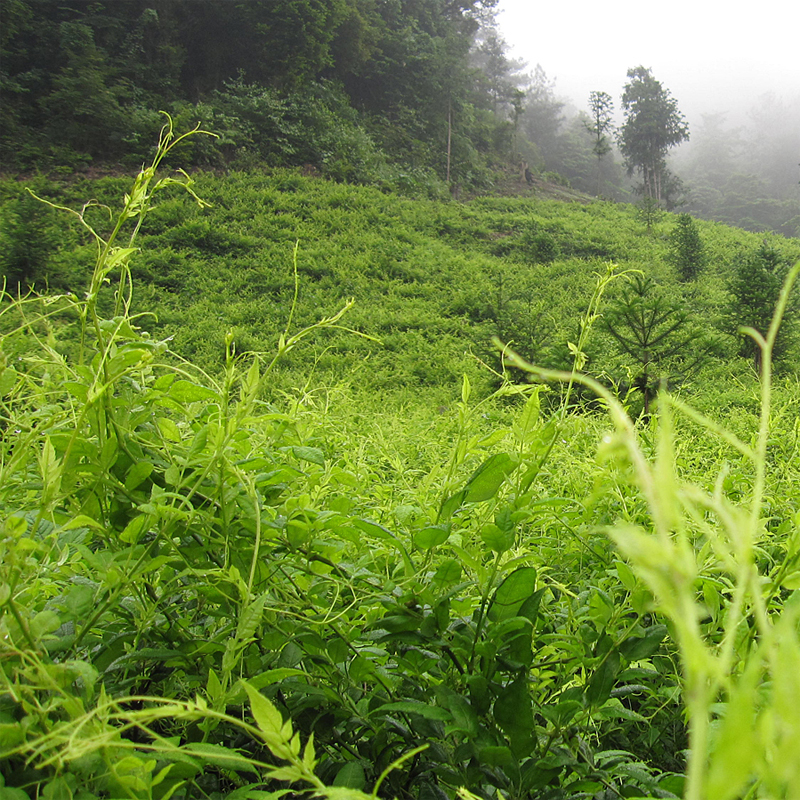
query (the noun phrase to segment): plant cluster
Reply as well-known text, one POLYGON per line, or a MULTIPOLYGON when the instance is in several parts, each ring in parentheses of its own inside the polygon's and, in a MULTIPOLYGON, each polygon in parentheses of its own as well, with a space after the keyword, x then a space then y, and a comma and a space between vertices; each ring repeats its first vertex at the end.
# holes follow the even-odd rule
MULTIPOLYGON (((85 295, 3 295, 0 307, 0 789, 6 798, 258 799, 309 790, 329 800, 484 798, 670 798, 725 800, 790 796, 800 782, 800 736, 795 711, 800 663, 796 593, 800 582, 800 540, 796 534, 796 386, 786 391, 783 409, 773 401, 772 355, 800 262, 788 273, 773 320, 757 341, 762 354, 757 417, 743 418, 744 437, 664 393, 652 427, 637 429, 616 397, 583 371, 607 291, 620 276, 614 264, 601 275, 579 320, 570 372, 536 368, 503 345, 503 365, 567 387, 548 411, 544 386, 509 383, 480 398, 466 375, 454 410, 437 423, 405 411, 392 428, 360 412, 344 423, 333 393, 299 389, 267 402, 278 362, 323 330, 339 330, 350 304, 306 324, 300 312, 299 264, 272 355, 238 353, 233 334, 225 337, 222 364, 214 376, 169 354, 167 342, 142 331, 132 296, 134 259, 145 224, 173 186, 203 207, 190 176, 164 177, 157 171, 170 151, 187 142, 165 126, 153 164, 140 172, 115 215, 89 203, 71 214, 93 242, 95 261, 85 295), (578 386, 598 395, 612 424, 574 411, 578 386)), ((223 253, 249 246, 246 236, 195 223, 179 233, 223 253)), ((633 281, 627 306, 648 300, 648 283, 633 281)))
MULTIPOLYGON (((328 797, 362 797, 368 786, 383 796, 442 797, 464 789, 481 795, 677 789, 680 777, 653 769, 626 748, 676 699, 677 679, 661 625, 628 568, 591 540, 569 500, 542 496, 538 484, 560 426, 540 416, 540 388, 505 385, 499 394, 523 401, 510 426, 482 433, 479 423, 491 400, 474 401, 469 380, 464 378, 452 451, 428 476, 429 486, 416 500, 393 506, 392 521, 369 503, 351 454, 323 449, 296 412, 265 404, 259 397, 277 358, 295 348, 312 328, 292 334, 293 308, 271 363, 237 356, 229 336, 223 373, 215 380, 192 366, 166 363, 166 344, 140 332, 131 313, 131 257, 154 196, 177 184, 199 201, 188 178, 157 178, 156 167, 179 141, 166 128, 156 162, 140 174, 105 237, 89 222, 88 207, 74 214, 96 243, 96 263, 85 300, 72 296, 3 298, 2 451, 0 774, 10 797, 255 797, 285 781, 305 783, 328 797), (543 531, 564 525, 599 562, 586 589, 576 593, 535 554, 543 531), (68 357, 58 352, 51 324, 64 314, 75 318, 80 342, 68 357), (101 288, 114 285, 111 315, 101 315, 101 288)), ((667 725, 647 748, 678 768, 682 732, 667 725)), ((336 326, 339 314, 311 327, 336 326)))

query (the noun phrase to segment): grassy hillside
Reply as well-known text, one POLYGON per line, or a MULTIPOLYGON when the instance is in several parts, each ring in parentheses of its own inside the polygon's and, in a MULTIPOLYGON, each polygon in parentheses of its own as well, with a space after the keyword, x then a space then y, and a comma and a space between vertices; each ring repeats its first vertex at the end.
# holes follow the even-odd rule
MULTIPOLYGON (((478 197, 463 203, 404 198, 367 187, 353 187, 279 171, 268 174, 197 175, 197 191, 213 205, 200 209, 190 196, 160 199, 147 217, 140 235, 141 254, 133 259, 133 311, 156 315, 139 323, 158 336, 172 336, 172 347, 183 356, 213 370, 222 364, 225 335, 232 330, 237 350, 272 352, 289 316, 294 291, 293 260, 296 246, 298 295, 292 324, 302 327, 335 312, 351 297, 355 303, 342 322, 371 338, 327 331, 288 359, 282 369, 306 374, 312 364, 324 375, 381 390, 421 386, 456 386, 465 370, 475 382, 489 377, 475 357, 498 369, 499 361, 490 341, 494 334, 540 364, 565 367, 571 362, 566 342, 574 339, 598 278, 613 261, 621 272, 637 269, 661 282, 703 328, 717 329, 728 301, 726 287, 735 258, 757 246, 763 238, 715 223, 697 222, 709 265, 697 281, 681 285, 669 260, 669 239, 676 217, 666 213, 648 228, 635 206, 595 201, 560 202, 519 187, 519 196, 478 197)), ((63 219, 50 214, 40 225, 53 244, 29 270, 34 278, 81 291, 92 245, 63 219)), ((108 202, 124 189, 123 178, 40 186, 42 196, 69 203, 88 196, 108 202)), ((597 374, 615 366, 612 344, 597 330, 590 346, 590 369, 597 374)), ((4 184, 6 207, 30 203, 21 184, 4 184)), ((789 262, 800 253, 800 243, 775 237, 774 241, 789 262)), ((7 223, 2 229, 7 239, 40 233, 24 222, 15 229, 7 223)), ((720 354, 729 360, 737 350, 729 338, 720 354)), ((618 282, 609 288, 609 298, 618 290, 618 282)))
MULTIPOLYGON (((198 177, 192 189, 214 204, 207 209, 145 172, 134 187, 122 179, 34 187, 57 204, 80 208, 101 238, 99 251, 75 218, 32 205, 18 184, 2 185, 6 274, 50 279, 48 298, 3 296, 0 379, 0 796, 14 798, 255 799, 309 787, 328 800, 461 800, 790 797, 800 783, 798 594, 800 567, 797 384, 789 368, 773 382, 768 346, 759 383, 735 336, 726 333, 679 397, 665 394, 644 418, 634 370, 603 323, 624 300, 629 270, 660 280, 657 309, 680 305, 693 339, 660 365, 675 375, 725 319, 733 267, 762 240, 720 225, 699 223, 709 262, 696 282, 680 283, 670 256, 675 217, 644 222, 634 207, 527 197, 480 197, 462 203, 415 200, 280 172, 198 177), (602 382, 517 364, 504 381, 493 334, 545 367, 584 366, 602 382), (339 323, 329 321, 351 296, 356 303, 339 323)), ((798 241, 775 240, 786 259, 800 256, 798 241)))

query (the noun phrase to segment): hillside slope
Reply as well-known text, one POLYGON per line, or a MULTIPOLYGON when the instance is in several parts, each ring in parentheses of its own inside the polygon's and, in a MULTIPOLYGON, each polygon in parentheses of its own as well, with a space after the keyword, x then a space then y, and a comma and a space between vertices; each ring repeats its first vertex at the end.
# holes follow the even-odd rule
MULTIPOLYGON (((327 331, 288 358, 282 369, 296 380, 313 366, 319 372, 382 390, 401 387, 455 385, 465 371, 478 381, 493 379, 477 358, 497 369, 500 362, 490 340, 495 334, 538 363, 563 367, 571 362, 566 342, 576 340, 581 317, 608 262, 618 264, 618 272, 639 271, 657 280, 703 329, 720 328, 733 264, 742 253, 756 249, 764 237, 716 223, 697 221, 709 265, 696 282, 682 285, 668 259, 676 216, 664 213, 648 227, 635 206, 592 200, 554 185, 522 186, 516 176, 507 176, 498 193, 455 202, 401 197, 372 188, 342 185, 280 169, 269 173, 197 174, 196 191, 212 205, 201 209, 189 197, 161 198, 145 220, 133 266, 133 311, 149 313, 139 322, 155 336, 171 338, 176 352, 214 371, 222 361, 225 336, 231 331, 238 351, 272 351, 289 318, 295 290, 293 260, 296 247, 298 293, 291 324, 302 327, 333 314, 351 297, 355 304, 342 323, 371 338, 327 331)), ((91 260, 91 245, 76 226, 26 197, 24 183, 3 183, 5 218, 19 223, 2 229, 7 240, 36 235, 44 242, 32 270, 39 281, 80 291, 91 260)), ((112 202, 126 182, 122 178, 62 183, 35 182, 36 191, 58 203, 74 206, 81 197, 112 202)), ((598 330, 592 337, 590 369, 599 374, 616 363, 611 342, 598 330)), ((800 255, 800 241, 769 238, 788 261, 800 255)), ((721 355, 731 359, 737 350, 732 336, 721 355)), ((89 209, 88 215, 102 227, 102 210, 89 209)), ((607 291, 611 300, 625 282, 618 279, 607 291)))

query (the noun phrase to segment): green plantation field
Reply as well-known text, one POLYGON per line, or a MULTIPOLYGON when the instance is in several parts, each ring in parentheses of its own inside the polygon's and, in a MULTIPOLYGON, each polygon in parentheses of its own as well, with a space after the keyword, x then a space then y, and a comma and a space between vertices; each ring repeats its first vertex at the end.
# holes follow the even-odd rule
POLYGON ((0 310, 0 798, 264 799, 309 792, 331 800, 483 798, 790 798, 800 792, 799 482, 794 281, 800 243, 603 201, 560 201, 529 192, 456 201, 407 198, 288 172, 183 175, 147 168, 135 179, 9 182, 0 185, 0 257, 7 283, 0 310), (786 319, 781 332, 755 315, 761 299, 786 319), (754 325, 760 348, 737 330, 754 325))

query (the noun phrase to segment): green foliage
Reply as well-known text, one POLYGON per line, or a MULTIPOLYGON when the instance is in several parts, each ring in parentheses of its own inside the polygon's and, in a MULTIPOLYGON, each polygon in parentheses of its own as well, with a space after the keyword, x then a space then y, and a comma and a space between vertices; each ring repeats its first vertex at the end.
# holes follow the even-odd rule
POLYGON ((648 235, 652 235, 654 227, 657 223, 663 219, 663 213, 659 203, 656 198, 648 196, 644 196, 638 204, 638 216, 645 226, 648 235))
POLYGON ((4 279, 7 290, 13 293, 40 282, 48 282, 53 288, 60 284, 59 277, 49 262, 59 243, 59 232, 53 220, 54 213, 28 192, 23 191, 0 206, 0 278, 4 279))
POLYGON ((632 370, 630 384, 643 394, 645 415, 649 414, 651 401, 656 395, 659 385, 694 372, 700 367, 717 345, 713 338, 702 332, 690 318, 685 301, 670 297, 653 279, 640 274, 634 274, 628 278, 620 296, 611 302, 602 320, 603 327, 613 338, 620 352, 630 359, 629 365, 632 370))
POLYGON ((689 214, 680 214, 677 218, 675 227, 670 234, 670 260, 677 270, 681 280, 685 282, 696 280, 700 273, 705 267, 707 263, 707 257, 702 239, 696 224, 689 214))
POLYGON ((659 203, 663 200, 669 202, 670 188, 669 173, 665 160, 668 150, 689 138, 688 126, 678 110, 676 102, 662 84, 653 77, 650 70, 641 66, 628 70, 628 80, 621 99, 625 120, 619 131, 619 144, 629 175, 638 172, 642 178, 642 194, 659 203))
MULTIPOLYGON (((464 205, 405 200, 287 173, 169 178, 157 169, 187 141, 166 126, 154 160, 126 189, 120 212, 107 214, 120 180, 92 183, 97 201, 67 215, 80 231, 52 259, 71 264, 75 293, 0 298, 0 786, 3 796, 101 798, 277 797, 309 790, 330 800, 514 797, 678 797, 702 800, 789 796, 797 780, 797 616, 793 594, 798 585, 796 384, 771 387, 776 321, 766 334, 763 381, 714 418, 664 394, 653 426, 636 428, 613 394, 583 376, 606 306, 620 268, 606 263, 596 278, 598 251, 665 264, 666 246, 638 235, 633 209, 485 197, 464 205), (572 327, 567 373, 534 368, 506 348, 503 363, 567 386, 558 400, 542 385, 518 385, 462 367, 466 319, 476 342, 502 325, 519 325, 529 299, 550 304, 551 339, 572 327), (526 235, 547 232, 563 255, 527 268, 526 235), (575 406, 576 387, 598 392, 612 420, 575 406), (191 344, 208 356, 206 371, 184 358, 191 344), (382 346, 342 326, 345 312, 352 327, 383 338, 382 346)), ((673 316, 648 329, 652 351, 665 351, 682 313, 644 281, 628 285, 616 307, 673 316)), ((727 256, 745 234, 704 227, 715 256, 727 256)), ((693 301, 712 310, 720 288, 704 272, 693 301)), ((787 310, 788 286, 779 298, 778 318, 787 310)), ((70 208, 61 195, 49 207, 70 208)))
POLYGON ((176 2, 152 8, 139 2, 78 4, 13 0, 4 14, 0 80, 4 122, 0 144, 5 163, 18 170, 39 167, 75 169, 88 161, 139 163, 152 156, 149 146, 159 127, 158 110, 169 109, 179 126, 201 125, 223 132, 217 143, 188 140, 174 153, 184 164, 253 166, 264 163, 279 166, 306 165, 339 180, 395 186, 405 174, 432 171, 445 178, 445 107, 454 122, 452 173, 461 185, 485 185, 489 158, 509 155, 502 133, 507 126, 501 111, 481 113, 486 90, 469 61, 479 18, 491 13, 494 1, 473 0, 447 5, 434 0, 413 4, 379 4, 348 1, 286 0, 280 4, 208 2, 199 7, 176 2))
POLYGON ((470 381, 464 377, 451 448, 432 447, 424 482, 396 497, 381 494, 384 456, 371 463, 346 446, 350 431, 309 428, 298 404, 281 409, 259 399, 278 358, 293 350, 314 328, 336 326, 338 315, 293 333, 298 286, 272 361, 236 356, 229 335, 222 374, 215 380, 189 364, 169 365, 165 344, 140 332, 130 314, 130 260, 156 195, 179 183, 195 197, 189 178, 156 178, 156 167, 178 140, 166 128, 155 162, 138 176, 106 238, 97 233, 84 210, 74 214, 98 245, 87 297, 2 298, 3 350, 27 346, 32 356, 3 370, 2 551, 0 582, 2 669, 0 768, 6 791, 20 797, 81 791, 83 797, 183 798, 198 792, 234 797, 301 781, 332 800, 373 796, 422 796, 430 793, 551 791, 561 784, 571 793, 613 785, 631 791, 662 782, 632 755, 587 750, 583 732, 604 730, 610 744, 642 724, 664 704, 657 688, 676 682, 672 667, 638 678, 638 711, 622 705, 633 664, 655 657, 665 633, 643 608, 630 619, 613 602, 626 593, 603 568, 587 595, 566 594, 531 540, 567 513, 571 529, 587 532, 589 523, 557 497, 543 497, 538 483, 558 430, 540 413, 540 388, 504 385, 496 397, 518 399, 509 427, 481 431, 494 398, 473 401, 470 381), (80 346, 67 358, 56 352, 46 328, 62 314, 77 320, 80 346), (101 316, 102 288, 109 281, 117 287, 110 299, 114 316, 101 316))
MULTIPOLYGON (((734 266, 734 272, 728 287, 731 296, 727 311, 728 328, 731 332, 740 334, 740 354, 753 359, 756 372, 760 374, 763 355, 763 344, 778 300, 788 267, 779 250, 764 241, 757 249, 740 254, 734 266)), ((783 356, 793 337, 795 330, 794 314, 790 314, 784 321, 777 334, 773 348, 775 360, 783 356)), ((794 297, 789 306, 792 311, 797 307, 794 297)))
POLYGON ((602 163, 603 157, 612 151, 612 147, 610 137, 614 131, 613 116, 613 100, 609 94, 599 91, 592 91, 589 96, 590 120, 585 123, 586 128, 593 138, 592 151, 598 160, 597 171, 597 194, 601 194, 602 178, 602 163))

